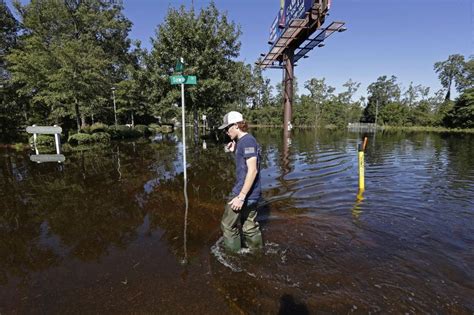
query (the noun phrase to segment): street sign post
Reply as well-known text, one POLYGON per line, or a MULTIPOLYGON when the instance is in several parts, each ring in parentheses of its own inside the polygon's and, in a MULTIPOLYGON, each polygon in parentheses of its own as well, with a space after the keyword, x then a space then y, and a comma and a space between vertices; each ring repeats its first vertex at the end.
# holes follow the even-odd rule
POLYGON ((184 76, 180 75, 172 75, 174 76, 170 76, 170 83, 173 85, 184 84, 184 83, 186 80, 184 76))
POLYGON ((183 152, 183 170, 184 180, 185 186, 187 181, 186 160, 186 145, 185 138, 186 140, 185 133, 185 108, 184 85, 197 85, 197 80, 196 76, 188 75, 183 75, 184 71, 184 59, 180 58, 177 62, 175 69, 175 74, 169 77, 171 85, 181 85, 181 93, 182 115, 182 130, 183 152))
POLYGON ((186 85, 195 85, 197 84, 197 80, 196 76, 184 75, 172 75, 174 76, 170 76, 170 83, 173 85, 185 84, 186 85))

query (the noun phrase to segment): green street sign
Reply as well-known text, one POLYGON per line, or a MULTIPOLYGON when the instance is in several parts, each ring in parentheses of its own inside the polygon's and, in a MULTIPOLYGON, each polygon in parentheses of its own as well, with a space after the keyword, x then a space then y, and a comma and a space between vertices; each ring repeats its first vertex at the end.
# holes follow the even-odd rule
POLYGON ((184 65, 182 61, 180 60, 178 60, 175 67, 175 72, 177 72, 182 73, 184 70, 184 65))
POLYGON ((197 84, 197 80, 196 76, 192 76, 188 75, 189 76, 184 76, 186 77, 186 81, 185 84, 190 85, 195 85, 197 84))
POLYGON ((196 76, 191 76, 185 75, 187 76, 179 75, 172 75, 174 76, 170 76, 170 83, 173 85, 185 84, 186 85, 193 85, 197 84, 197 80, 196 76))
POLYGON ((172 75, 174 76, 170 76, 170 81, 172 85, 176 85, 185 83, 186 79, 184 76, 180 75, 172 75))

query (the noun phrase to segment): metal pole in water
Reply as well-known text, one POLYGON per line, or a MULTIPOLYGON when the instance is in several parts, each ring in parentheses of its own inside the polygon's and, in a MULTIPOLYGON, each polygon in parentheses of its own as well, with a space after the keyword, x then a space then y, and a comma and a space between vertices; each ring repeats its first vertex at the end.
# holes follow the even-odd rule
MULTIPOLYGON (((186 164, 187 166, 186 155, 186 146, 185 123, 185 92, 184 94, 185 79, 182 80, 181 87, 181 94, 182 116, 182 132, 183 154, 183 172, 184 178, 183 182, 184 186, 183 188, 184 192, 185 204, 185 215, 183 236, 183 240, 184 258, 180 261, 183 265, 187 264, 188 260, 187 253, 187 224, 189 203, 188 199, 187 190, 187 169, 186 164)), ((183 66, 184 64, 184 60, 181 56, 180 61, 183 66)), ((180 71, 182 75, 184 66, 180 71)))
POLYGON ((186 150, 185 131, 185 109, 184 90, 184 81, 181 85, 181 89, 182 107, 182 132, 183 152, 183 163, 184 177, 184 181, 187 181, 186 160, 186 150))

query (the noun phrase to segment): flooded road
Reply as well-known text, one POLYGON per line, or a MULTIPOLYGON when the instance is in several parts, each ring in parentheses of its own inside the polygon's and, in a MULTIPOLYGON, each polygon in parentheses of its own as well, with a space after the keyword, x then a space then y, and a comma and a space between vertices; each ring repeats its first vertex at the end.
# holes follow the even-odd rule
POLYGON ((65 164, 29 162, 29 152, 1 149, 0 198, 0 314, 45 313, 87 313, 244 314, 378 313, 432 313, 473 314, 474 308, 474 134, 399 133, 370 133, 366 157, 366 192, 358 198, 357 147, 362 134, 333 131, 294 130, 291 142, 286 146, 280 129, 260 129, 252 131, 262 146, 262 185, 264 198, 258 211, 266 247, 261 254, 228 255, 223 251, 220 236, 220 223, 224 201, 233 184, 234 166, 232 156, 224 152, 222 145, 208 141, 206 150, 200 144, 187 149, 188 164, 187 207, 183 187, 180 135, 158 135, 153 141, 117 143, 107 147, 65 152, 65 164))

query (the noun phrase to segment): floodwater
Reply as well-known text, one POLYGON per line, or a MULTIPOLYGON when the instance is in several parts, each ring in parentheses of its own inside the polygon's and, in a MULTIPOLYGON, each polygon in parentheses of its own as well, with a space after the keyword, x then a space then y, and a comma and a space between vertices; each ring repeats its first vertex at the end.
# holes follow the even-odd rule
POLYGON ((262 253, 229 255, 223 251, 219 225, 225 199, 233 184, 234 167, 231 155, 224 152, 222 145, 208 140, 206 150, 201 145, 188 147, 188 180, 185 197, 181 158, 182 148, 179 134, 159 135, 153 141, 115 143, 108 147, 64 152, 67 162, 35 164, 28 159, 32 152, 1 148, 0 197, 0 314, 124 313, 207 314, 427 313, 473 314, 474 307, 474 134, 386 133, 369 134, 366 156, 366 192, 358 196, 357 145, 363 135, 341 131, 295 130, 288 144, 279 129, 261 129, 252 131, 264 149, 261 173, 264 199, 259 210, 265 245, 262 253))

